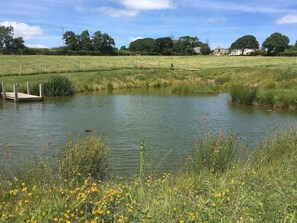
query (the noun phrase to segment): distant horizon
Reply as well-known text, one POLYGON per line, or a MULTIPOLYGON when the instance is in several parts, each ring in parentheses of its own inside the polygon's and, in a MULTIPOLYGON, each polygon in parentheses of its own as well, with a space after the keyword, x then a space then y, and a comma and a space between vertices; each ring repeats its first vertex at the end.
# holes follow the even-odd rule
POLYGON ((63 1, 57 0, 15 0, 7 1, 1 0, 0 25, 14 26, 15 36, 23 36, 26 46, 34 48, 51 48, 63 46, 62 34, 67 31, 72 31, 78 34, 85 30, 89 31, 91 36, 95 31, 100 31, 109 35, 114 39, 117 48, 124 46, 128 47, 133 40, 140 38, 151 38, 170 37, 175 40, 182 36, 197 36, 202 43, 209 42, 211 50, 217 47, 229 48, 234 41, 245 35, 254 35, 261 46, 265 39, 275 32, 279 32, 289 37, 290 45, 294 45, 297 39, 297 0, 264 0, 260 2, 256 0, 239 3, 235 0, 118 0, 67 0, 63 1))

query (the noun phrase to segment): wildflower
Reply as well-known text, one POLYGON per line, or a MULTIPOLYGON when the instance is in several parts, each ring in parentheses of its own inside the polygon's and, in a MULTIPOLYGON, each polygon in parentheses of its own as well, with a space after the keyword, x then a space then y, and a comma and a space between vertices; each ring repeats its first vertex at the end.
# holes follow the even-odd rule
POLYGON ((214 203, 211 204, 212 207, 215 207, 218 206, 214 203))
POLYGON ((58 222, 58 218, 56 216, 53 220, 54 222, 58 222))
POLYGON ((31 195, 32 197, 32 193, 28 193, 29 198, 31 195))
POLYGON ((124 223, 124 219, 123 215, 121 215, 118 220, 118 223, 124 223))
POLYGON ((22 188, 22 191, 27 191, 27 189, 29 188, 26 187, 22 188))
POLYGON ((11 195, 16 195, 18 193, 18 189, 13 189, 15 190, 10 190, 9 193, 11 195))
POLYGON ((222 193, 218 193, 214 194, 214 197, 218 198, 222 196, 222 193))

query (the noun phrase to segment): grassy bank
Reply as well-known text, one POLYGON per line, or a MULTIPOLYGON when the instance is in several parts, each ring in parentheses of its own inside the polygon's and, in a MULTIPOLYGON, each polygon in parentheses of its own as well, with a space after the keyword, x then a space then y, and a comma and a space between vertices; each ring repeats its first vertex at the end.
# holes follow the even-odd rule
POLYGON ((293 57, 198 57, 143 57, 139 56, 127 57, 86 57, 32 56, 1 56, 0 67, 0 79, 6 82, 8 90, 12 90, 12 84, 18 82, 20 85, 21 89, 25 89, 25 84, 27 80, 31 80, 33 91, 38 92, 38 83, 45 82, 49 80, 52 75, 57 74, 67 77, 73 84, 76 92, 95 91, 132 88, 166 88, 170 91, 177 94, 193 94, 222 92, 235 92, 232 96, 234 102, 246 104, 263 105, 295 109, 297 105, 297 60, 293 57), (238 98, 248 97, 240 92, 240 95, 233 90, 237 88, 240 89, 256 89, 254 97, 246 101, 238 98))
POLYGON ((132 180, 108 179, 106 173, 106 161, 94 172, 88 161, 98 158, 102 161, 107 159, 97 155, 97 151, 108 151, 102 141, 93 137, 69 144, 64 155, 60 156, 60 162, 53 164, 48 163, 46 159, 37 159, 20 172, 14 170, 10 179, 6 180, 2 171, 0 198, 0 222, 7 222, 296 222, 297 199, 296 195, 297 189, 296 179, 297 175, 297 129, 293 128, 285 132, 276 133, 272 138, 268 139, 256 148, 253 153, 249 154, 248 159, 243 159, 241 154, 246 148, 242 146, 236 135, 232 134, 225 136, 221 133, 217 135, 209 134, 202 138, 198 139, 194 147, 194 153, 188 158, 184 168, 181 172, 172 174, 166 173, 161 177, 148 176, 132 180), (85 153, 86 149, 93 151, 91 156, 85 153), (63 164, 70 168, 63 169, 63 164), (223 154, 229 154, 222 159, 223 154), (100 173, 100 178, 95 172, 100 173))

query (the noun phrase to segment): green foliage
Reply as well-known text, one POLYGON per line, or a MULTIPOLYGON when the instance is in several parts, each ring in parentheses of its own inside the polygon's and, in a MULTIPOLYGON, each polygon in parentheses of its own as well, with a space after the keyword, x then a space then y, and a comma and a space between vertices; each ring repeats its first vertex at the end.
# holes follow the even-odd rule
POLYGON ((285 50, 288 46, 289 42, 290 42, 288 37, 284 35, 283 35, 280 33, 276 32, 272 34, 263 42, 262 46, 267 49, 267 54, 269 55, 273 54, 276 55, 281 52, 285 51, 285 50))
POLYGON ((250 105, 255 101, 257 94, 257 88, 248 86, 236 85, 235 85, 231 87, 230 92, 231 97, 233 102, 240 104, 250 105))
POLYGON ((244 54, 244 50, 247 49, 257 49, 259 48, 259 44, 255 37, 252 35, 246 35, 244 36, 243 36, 238 39, 233 43, 231 45, 230 49, 232 50, 236 50, 240 49, 242 51, 242 55, 244 54))
POLYGON ((296 128, 292 127, 288 127, 286 131, 282 130, 276 131, 273 135, 268 138, 266 138, 264 142, 260 144, 255 152, 252 157, 252 166, 257 165, 257 168, 271 165, 275 165, 288 162, 296 162, 295 158, 297 155, 297 133, 296 128))
POLYGON ((66 96, 73 95, 74 93, 74 87, 70 80, 66 77, 65 76, 53 75, 49 80, 45 82, 44 86, 45 90, 45 95, 50 96, 66 96))
POLYGON ((193 157, 194 167, 195 171, 199 173, 203 170, 207 170, 213 173, 221 173, 227 171, 230 167, 236 163, 235 158, 241 148, 238 142, 237 134, 230 133, 225 139, 222 131, 216 138, 210 131, 206 136, 199 138, 196 142, 194 146, 194 153, 193 157))
POLYGON ((20 54, 21 52, 25 47, 23 37, 18 37, 14 38, 13 35, 14 30, 12 26, 7 26, 9 27, 4 26, 0 26, 0 49, 2 53, 7 54, 20 54))
POLYGON ((71 142, 67 143, 65 150, 62 155, 58 162, 59 171, 64 178, 69 179, 81 179, 87 176, 91 176, 95 179, 104 180, 109 176, 110 171, 108 159, 109 155, 109 150, 105 144, 101 139, 97 138, 93 135, 92 135, 82 139, 79 139, 75 142, 71 142))
POLYGON ((99 51, 101 55, 112 55, 114 54, 114 50, 115 42, 113 38, 107 34, 103 33, 103 35, 100 31, 96 31, 91 37, 90 35, 88 31, 89 30, 84 30, 80 35, 76 35, 74 32, 70 31, 65 32, 63 35, 63 39, 66 46, 66 51, 72 51, 76 52, 80 55, 84 55, 83 52, 85 52, 89 55, 92 52, 98 52, 96 53, 97 55, 99 51))

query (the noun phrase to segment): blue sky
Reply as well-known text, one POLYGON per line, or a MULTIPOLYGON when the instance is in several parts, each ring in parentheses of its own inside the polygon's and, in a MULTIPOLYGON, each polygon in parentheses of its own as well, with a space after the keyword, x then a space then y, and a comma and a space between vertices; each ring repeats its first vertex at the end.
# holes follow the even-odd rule
POLYGON ((289 37, 292 45, 297 39, 297 0, 251 0, 247 1, 239 0, 0 0, 0 25, 12 25, 15 31, 15 35, 24 37, 26 45, 34 47, 54 47, 63 45, 62 38, 62 31, 73 31, 78 34, 87 29, 91 35, 96 31, 101 31, 108 34, 114 38, 117 47, 124 45, 128 46, 131 41, 139 38, 150 37, 155 38, 171 36, 174 40, 185 35, 196 36, 203 42, 208 41, 212 49, 218 46, 228 47, 238 38, 244 35, 254 35, 260 44, 274 32, 279 32, 289 37))

